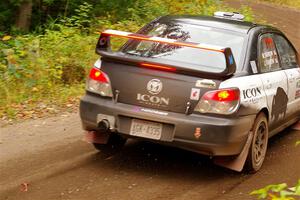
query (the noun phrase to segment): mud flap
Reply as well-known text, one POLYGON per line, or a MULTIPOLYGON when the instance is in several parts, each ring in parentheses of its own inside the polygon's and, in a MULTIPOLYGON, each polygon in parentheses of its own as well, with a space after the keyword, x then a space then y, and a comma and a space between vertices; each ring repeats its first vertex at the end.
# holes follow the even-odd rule
POLYGON ((99 133, 95 131, 86 131, 85 135, 85 139, 88 143, 92 143, 105 144, 107 143, 110 135, 108 134, 103 133, 99 133))
POLYGON ((292 126, 292 130, 296 130, 300 131, 300 121, 299 121, 294 125, 292 126))
POLYGON ((245 145, 241 152, 238 156, 232 157, 216 157, 214 158, 214 162, 215 164, 232 170, 240 172, 242 171, 246 161, 251 144, 253 136, 253 132, 252 131, 250 132, 245 145))

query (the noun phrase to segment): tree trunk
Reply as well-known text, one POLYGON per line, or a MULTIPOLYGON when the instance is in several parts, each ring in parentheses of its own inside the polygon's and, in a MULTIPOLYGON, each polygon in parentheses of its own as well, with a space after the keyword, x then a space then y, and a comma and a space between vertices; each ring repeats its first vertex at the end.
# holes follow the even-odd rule
POLYGON ((23 0, 18 10, 16 21, 16 27, 20 30, 24 31, 28 31, 30 27, 31 23, 32 9, 32 4, 33 6, 32 0, 23 0))

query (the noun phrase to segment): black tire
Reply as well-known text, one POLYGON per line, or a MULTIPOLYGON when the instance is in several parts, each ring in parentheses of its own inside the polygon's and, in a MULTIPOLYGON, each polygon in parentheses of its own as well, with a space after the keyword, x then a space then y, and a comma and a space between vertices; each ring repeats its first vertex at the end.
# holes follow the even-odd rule
POLYGON ((105 144, 93 143, 94 147, 98 150, 103 154, 108 155, 112 155, 120 151, 125 144, 127 140, 127 138, 124 138, 119 135, 115 134, 112 133, 109 137, 108 142, 105 144))
POLYGON ((264 113, 260 113, 257 117, 253 125, 252 132, 253 130, 253 138, 251 144, 246 162, 246 169, 251 173, 255 173, 260 170, 263 164, 266 154, 268 143, 268 138, 269 134, 268 123, 267 119, 264 113))

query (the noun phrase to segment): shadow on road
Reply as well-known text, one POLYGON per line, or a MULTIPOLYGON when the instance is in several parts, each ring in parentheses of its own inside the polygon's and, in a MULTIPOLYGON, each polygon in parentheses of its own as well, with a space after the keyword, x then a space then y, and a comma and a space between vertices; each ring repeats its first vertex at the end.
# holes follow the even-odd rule
MULTIPOLYGON (((155 174, 159 173, 160 175, 169 176, 167 175, 175 176, 180 175, 195 178, 204 178, 210 176, 216 178, 224 175, 227 176, 241 176, 241 173, 239 173, 219 167, 213 164, 212 160, 207 156, 200 155, 195 153, 172 147, 164 146, 150 142, 136 141, 129 141, 121 152, 109 157, 101 154, 101 152, 95 154, 92 158, 95 162, 93 163, 98 166, 102 165, 103 161, 110 169, 118 170, 123 169, 130 170, 144 174, 145 173, 155 174), (179 172, 180 170, 180 174, 176 174, 179 172)), ((279 146, 282 140, 293 135, 293 131, 287 129, 269 139, 268 153, 277 148, 281 148, 279 146)))

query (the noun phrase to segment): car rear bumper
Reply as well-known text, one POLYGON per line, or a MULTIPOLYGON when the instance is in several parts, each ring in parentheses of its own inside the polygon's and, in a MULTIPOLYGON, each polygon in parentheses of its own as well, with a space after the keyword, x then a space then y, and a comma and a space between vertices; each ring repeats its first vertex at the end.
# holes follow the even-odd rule
MULTIPOLYGON (((193 114, 191 115, 187 115, 179 113, 167 112, 152 112, 153 110, 146 109, 146 110, 141 107, 137 106, 120 103, 114 103, 111 99, 107 99, 87 93, 81 100, 80 105, 80 115, 82 122, 83 129, 89 131, 94 130, 98 130, 99 116, 107 116, 115 119, 114 126, 115 131, 127 137, 132 137, 129 133, 132 119, 139 119, 163 123, 163 132, 160 140, 151 140, 154 142, 170 145, 189 150, 203 154, 215 156, 221 156, 236 155, 240 153, 246 142, 250 130, 255 118, 255 115, 233 118, 224 118, 193 114), (194 135, 196 129, 201 131, 201 135, 198 139, 194 135)), ((139 138, 142 139, 148 140, 145 138, 139 138)))

